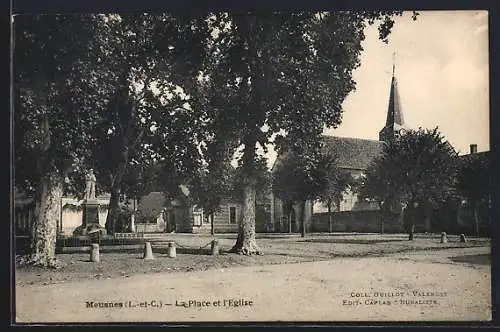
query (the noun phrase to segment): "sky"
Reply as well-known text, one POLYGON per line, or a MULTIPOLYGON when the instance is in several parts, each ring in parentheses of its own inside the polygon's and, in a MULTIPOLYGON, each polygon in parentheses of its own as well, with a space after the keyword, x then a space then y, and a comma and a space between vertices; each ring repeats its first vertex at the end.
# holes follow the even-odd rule
MULTIPOLYGON (((379 40, 377 26, 371 26, 366 29, 361 58, 361 65, 354 73, 353 77, 356 82, 356 90, 350 93, 343 104, 343 119, 338 128, 325 130, 324 134, 346 137, 352 137, 378 140, 378 133, 385 124, 388 105, 393 62, 395 63, 395 75, 397 79, 404 120, 407 127, 416 129, 420 127, 432 129, 436 127, 461 155, 468 153, 470 144, 477 144, 478 152, 489 150, 489 66, 488 43, 488 17, 486 11, 422 11, 415 22, 411 18, 411 12, 405 12, 402 17, 397 17, 387 45, 379 40)), ((267 154, 269 167, 274 162, 276 155, 273 150, 267 154)))

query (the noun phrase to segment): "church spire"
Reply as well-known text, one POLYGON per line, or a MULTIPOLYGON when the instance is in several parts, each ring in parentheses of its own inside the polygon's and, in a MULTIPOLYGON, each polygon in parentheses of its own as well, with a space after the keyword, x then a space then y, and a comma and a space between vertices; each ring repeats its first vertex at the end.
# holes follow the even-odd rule
POLYGON ((385 141, 393 137, 395 133, 404 127, 404 121, 401 107, 401 103, 398 88, 397 81, 395 75, 395 53, 393 53, 393 58, 392 75, 388 109, 385 127, 380 131, 379 136, 379 141, 385 141))
POLYGON ((396 53, 394 51, 392 55, 393 55, 392 61, 393 59, 392 72, 392 76, 394 79, 395 67, 395 57, 396 53))

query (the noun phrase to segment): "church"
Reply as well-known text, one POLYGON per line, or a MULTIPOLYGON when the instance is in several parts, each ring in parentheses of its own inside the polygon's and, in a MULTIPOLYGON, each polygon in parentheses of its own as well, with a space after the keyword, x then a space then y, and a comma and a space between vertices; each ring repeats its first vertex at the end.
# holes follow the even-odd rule
MULTIPOLYGON (((323 135, 323 148, 325 152, 332 153, 336 158, 338 165, 342 170, 347 172, 355 179, 359 178, 366 170, 375 157, 379 156, 385 143, 400 131, 407 128, 404 121, 397 81, 393 68, 389 95, 389 99, 385 126, 379 132, 379 140, 364 139, 323 135)), ((335 204, 335 212, 348 218, 345 222, 344 229, 340 228, 335 231, 379 231, 378 226, 369 224, 365 219, 372 219, 378 209, 376 204, 359 200, 356 192, 348 191, 343 194, 343 199, 335 204), (357 230, 355 224, 364 224, 357 230), (360 217, 363 221, 356 222, 360 217)), ((291 225, 288 224, 287 215, 281 200, 273 196, 275 231, 299 231, 299 215, 301 215, 299 204, 295 205, 291 214, 291 225)), ((327 207, 320 202, 309 202, 305 204, 304 218, 311 231, 325 231, 324 227, 318 227, 318 223, 325 224, 320 215, 327 213, 327 207)), ((282 161, 279 155, 273 168, 282 161)), ((399 225, 394 225, 394 231, 401 231, 399 225)), ((342 222, 336 225, 341 228, 342 222)))

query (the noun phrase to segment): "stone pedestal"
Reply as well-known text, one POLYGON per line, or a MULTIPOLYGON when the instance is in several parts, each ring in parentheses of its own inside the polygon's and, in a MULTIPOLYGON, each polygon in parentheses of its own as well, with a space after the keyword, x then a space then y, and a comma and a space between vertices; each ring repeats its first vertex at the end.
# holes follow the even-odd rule
MULTIPOLYGON (((86 233, 87 230, 92 228, 93 227, 88 227, 94 225, 98 228, 100 228, 99 221, 99 202, 96 200, 86 200, 82 205, 83 209, 82 220, 82 233, 86 233)), ((83 234, 81 235, 85 235, 87 234, 83 234)))

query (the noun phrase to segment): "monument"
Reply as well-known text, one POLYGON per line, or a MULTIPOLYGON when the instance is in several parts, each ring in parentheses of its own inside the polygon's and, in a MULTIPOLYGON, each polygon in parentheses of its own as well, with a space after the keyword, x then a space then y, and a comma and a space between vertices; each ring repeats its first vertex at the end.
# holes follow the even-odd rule
POLYGON ((82 221, 82 235, 86 235, 90 232, 96 230, 96 229, 105 234, 105 229, 102 228, 99 223, 99 202, 96 197, 96 189, 95 191, 96 177, 92 168, 85 176, 86 187, 85 188, 85 195, 84 200, 82 204, 83 208, 82 221))

